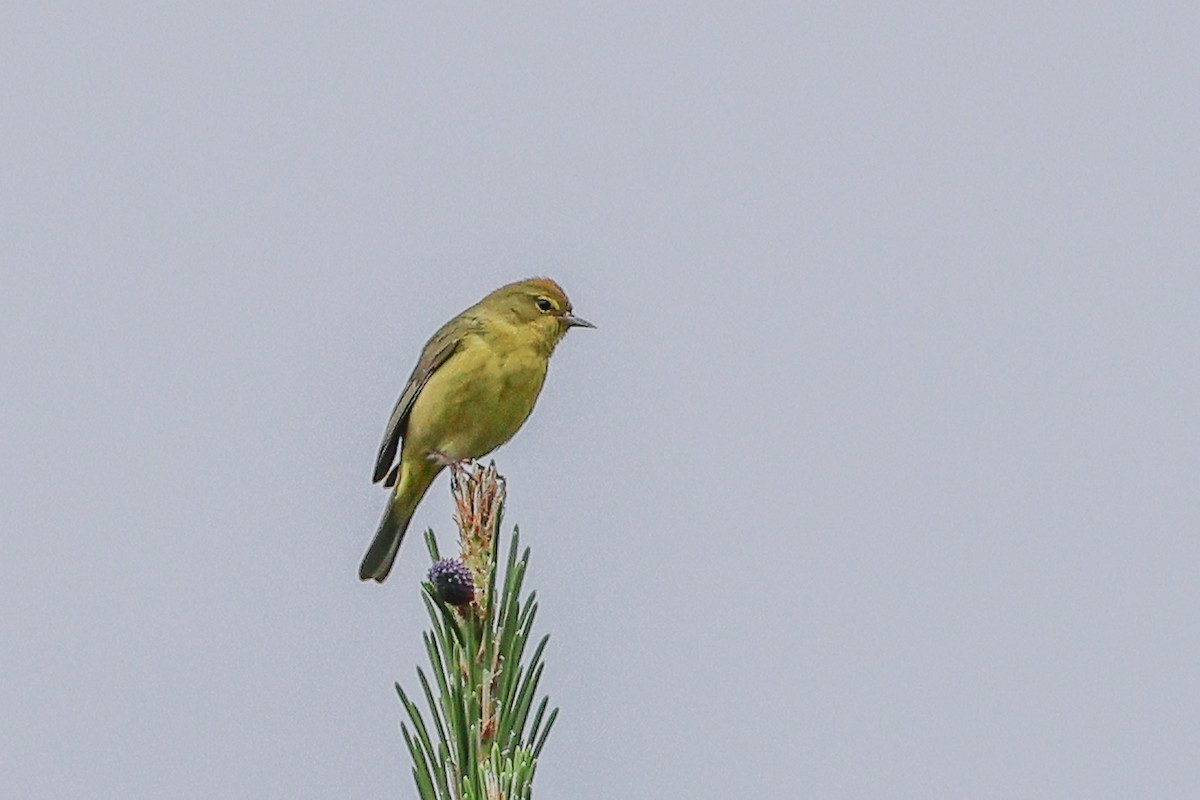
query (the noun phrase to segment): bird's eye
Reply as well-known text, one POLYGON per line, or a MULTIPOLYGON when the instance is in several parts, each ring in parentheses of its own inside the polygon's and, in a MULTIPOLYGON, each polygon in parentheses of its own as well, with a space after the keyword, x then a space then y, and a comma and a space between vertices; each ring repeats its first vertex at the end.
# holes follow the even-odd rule
POLYGON ((549 299, 545 298, 539 298, 536 302, 537 306, 540 310, 544 312, 548 312, 552 310, 553 305, 549 299))

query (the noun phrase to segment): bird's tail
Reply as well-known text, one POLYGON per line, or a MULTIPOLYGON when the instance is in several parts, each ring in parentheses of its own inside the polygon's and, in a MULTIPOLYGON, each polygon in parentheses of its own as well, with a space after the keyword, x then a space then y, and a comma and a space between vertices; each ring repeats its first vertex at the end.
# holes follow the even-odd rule
POLYGON ((417 505, 427 490, 438 470, 434 468, 431 475, 426 462, 414 470, 402 465, 402 477, 389 498, 389 502, 375 535, 364 557, 359 570, 359 579, 383 582, 391 570, 401 544, 417 505))

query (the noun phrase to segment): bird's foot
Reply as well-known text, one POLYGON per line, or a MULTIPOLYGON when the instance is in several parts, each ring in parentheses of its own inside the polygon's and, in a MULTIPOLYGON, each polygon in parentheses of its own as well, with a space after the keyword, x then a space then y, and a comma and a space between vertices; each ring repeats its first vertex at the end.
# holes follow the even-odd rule
POLYGON ((448 467, 456 472, 464 468, 470 463, 471 459, 467 458, 455 459, 435 449, 431 449, 427 454, 427 458, 437 464, 443 467, 448 467))

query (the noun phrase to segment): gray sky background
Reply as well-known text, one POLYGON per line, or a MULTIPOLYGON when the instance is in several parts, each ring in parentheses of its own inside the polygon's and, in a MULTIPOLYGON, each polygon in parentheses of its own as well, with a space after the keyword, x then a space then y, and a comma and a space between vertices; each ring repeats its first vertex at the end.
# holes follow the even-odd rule
MULTIPOLYGON (((550 644, 546 685, 563 710, 537 779, 542 798, 1193 798, 1200 792, 1200 422, 1200 12, 1195 4, 889 4, 208 3, 8 4, 0 12, 1 414, 0 419, 0 779, 9 798, 303 798, 413 796, 392 681, 413 682, 425 615, 416 588, 428 561, 416 536, 386 586, 361 585, 354 575, 385 498, 368 480, 383 424, 424 340, 439 324, 504 281, 551 274, 600 330, 573 332, 558 350, 537 412, 497 461, 510 481, 509 521, 523 526, 550 644)), ((450 501, 443 477, 413 522, 450 535, 450 501)))

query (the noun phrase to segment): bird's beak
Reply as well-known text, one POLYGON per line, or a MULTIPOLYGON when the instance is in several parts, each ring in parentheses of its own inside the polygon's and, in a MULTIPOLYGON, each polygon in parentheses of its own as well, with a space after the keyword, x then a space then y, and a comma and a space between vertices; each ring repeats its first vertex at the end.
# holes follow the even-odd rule
POLYGON ((561 317, 565 328, 578 327, 592 328, 595 329, 595 325, 583 319, 572 314, 566 314, 561 317))

